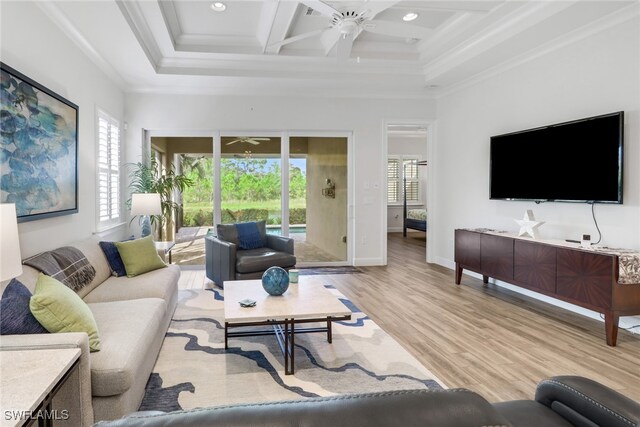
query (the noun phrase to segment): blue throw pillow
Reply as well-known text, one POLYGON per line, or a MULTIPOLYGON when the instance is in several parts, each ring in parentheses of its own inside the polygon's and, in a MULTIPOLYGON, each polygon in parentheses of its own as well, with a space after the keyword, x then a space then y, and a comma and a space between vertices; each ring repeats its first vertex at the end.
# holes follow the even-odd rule
POLYGON ((32 314, 29 307, 30 299, 32 295, 28 288, 16 279, 12 279, 8 286, 5 289, 0 300, 0 335, 28 334, 32 334, 49 333, 36 319, 32 314))
MULTIPOLYGON (((115 242, 101 241, 99 244, 105 255, 110 266, 113 275, 118 277, 127 275, 125 267, 121 257, 117 248, 115 242)), ((126 241, 132 240, 133 236, 125 240, 126 241)))
POLYGON ((238 233, 239 249, 253 249, 262 248, 264 245, 261 234, 256 223, 254 222, 248 222, 246 223, 240 223, 236 224, 236 228, 238 233))

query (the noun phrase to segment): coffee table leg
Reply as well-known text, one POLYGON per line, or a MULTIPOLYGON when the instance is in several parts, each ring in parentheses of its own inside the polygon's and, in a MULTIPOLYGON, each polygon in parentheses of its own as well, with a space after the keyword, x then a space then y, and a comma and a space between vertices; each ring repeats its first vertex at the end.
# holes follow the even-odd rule
POLYGON ((291 341, 290 358, 291 366, 290 370, 290 374, 294 374, 294 359, 295 347, 294 349, 295 343, 295 323, 293 319, 291 319, 291 341))
POLYGON ((328 343, 332 343, 332 323, 330 318, 328 316, 327 321, 327 339, 328 343))
POLYGON ((284 347, 283 351, 285 360, 285 375, 289 375, 289 333, 288 329, 289 327, 288 323, 288 319, 284 319, 284 347))
POLYGON ((225 322, 225 334, 224 338, 225 342, 225 349, 228 349, 228 327, 229 323, 227 322, 225 322))

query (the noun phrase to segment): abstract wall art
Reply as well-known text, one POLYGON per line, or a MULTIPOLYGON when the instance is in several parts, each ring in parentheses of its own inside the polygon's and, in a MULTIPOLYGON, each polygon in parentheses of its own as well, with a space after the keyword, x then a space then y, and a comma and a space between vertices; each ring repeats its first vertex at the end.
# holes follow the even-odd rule
POLYGON ((78 106, 27 77, 0 61, 0 203, 15 203, 19 222, 78 213, 78 181, 77 170, 78 134, 78 106))

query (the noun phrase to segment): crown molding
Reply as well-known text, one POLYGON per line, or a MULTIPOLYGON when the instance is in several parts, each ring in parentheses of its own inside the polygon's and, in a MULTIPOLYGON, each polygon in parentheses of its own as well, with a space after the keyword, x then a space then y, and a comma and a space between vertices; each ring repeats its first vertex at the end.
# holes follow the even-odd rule
POLYGON ((157 72, 159 63, 163 56, 160 48, 157 43, 140 7, 139 3, 134 1, 116 0, 117 5, 139 43, 142 49, 153 68, 157 72))
POLYGON ((573 1, 564 1, 560 2, 534 2, 526 4, 501 18, 496 24, 478 33, 472 38, 468 39, 454 48, 449 50, 444 54, 425 64, 424 69, 425 81, 430 81, 444 74, 482 54, 490 49, 522 32, 527 29, 573 5, 573 1))
POLYGON ((470 87, 524 64, 563 48, 579 42, 590 37, 631 20, 640 18, 640 1, 607 15, 594 22, 589 23, 542 45, 470 77, 457 83, 438 89, 436 94, 436 98, 441 98, 470 87))
POLYGON ((121 90, 125 91, 127 86, 123 77, 110 63, 106 61, 71 22, 54 2, 34 2, 40 9, 55 25, 59 27, 62 31, 110 80, 112 80, 121 90))

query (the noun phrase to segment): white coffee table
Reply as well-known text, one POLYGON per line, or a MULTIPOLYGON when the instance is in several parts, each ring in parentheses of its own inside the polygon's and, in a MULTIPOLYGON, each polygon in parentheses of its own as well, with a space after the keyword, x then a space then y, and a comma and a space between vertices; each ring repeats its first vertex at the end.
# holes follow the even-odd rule
POLYGON ((332 321, 351 320, 351 311, 323 285, 322 280, 314 276, 300 276, 299 283, 290 285, 287 291, 282 296, 270 296, 262 287, 261 280, 233 281, 225 281, 224 286, 225 337, 225 348, 228 348, 228 338, 237 337, 275 335, 283 353, 285 361, 285 375, 294 374, 294 356, 295 334, 321 332, 326 332, 328 344, 332 342, 332 321), (295 324, 326 322, 326 326, 318 327, 296 328, 295 324), (256 301, 256 306, 248 308, 240 307, 239 300, 252 299, 256 301), (256 330, 255 326, 273 326, 268 330, 256 330), (232 332, 228 329, 252 327, 252 329, 232 332))

